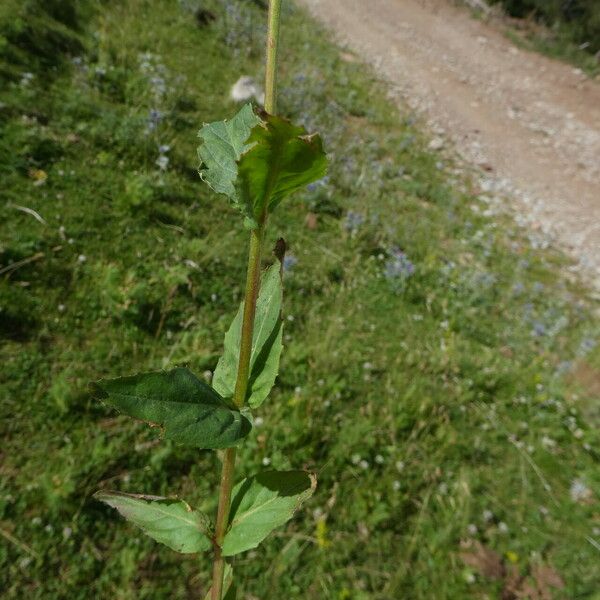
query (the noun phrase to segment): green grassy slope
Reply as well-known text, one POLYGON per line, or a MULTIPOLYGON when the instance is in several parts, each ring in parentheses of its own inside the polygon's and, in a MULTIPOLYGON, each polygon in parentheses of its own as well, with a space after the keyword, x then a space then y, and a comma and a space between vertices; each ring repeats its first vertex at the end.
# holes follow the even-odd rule
MULTIPOLYGON (((318 471, 319 491, 292 523, 235 562, 242 598, 443 599, 498 597, 502 585, 460 559, 461 544, 478 539, 526 576, 540 564, 552 566, 564 580, 568 598, 593 598, 598 589, 598 409, 593 402, 598 390, 598 307, 579 283, 564 276, 566 261, 484 202, 480 191, 454 171, 450 159, 427 152, 413 116, 396 110, 370 72, 326 41, 328 37, 301 13, 287 6, 283 30, 280 111, 323 133, 332 162, 328 178, 293 198, 270 222, 271 243, 283 234, 294 257, 286 274, 285 348, 277 390, 262 407, 259 424, 241 452, 238 473, 301 466, 318 471)), ((0 428, 0 587, 5 598, 197 598, 207 589, 209 557, 181 557, 144 537, 90 497, 100 487, 155 494, 176 493, 212 513, 219 467, 216 455, 158 442, 150 429, 120 417, 88 398, 88 380, 186 363, 199 375, 214 368, 242 292, 247 236, 225 199, 211 194, 196 175, 196 133, 202 122, 229 116, 237 109, 228 98, 230 85, 241 75, 261 76, 264 12, 253 2, 205 3, 217 19, 201 24, 186 1, 95 2, 79 21, 79 48, 64 47, 53 68, 31 54, 27 42, 4 34, 15 23, 10 9, 1 11, 0 162, 3 201, 0 207, 0 428)))

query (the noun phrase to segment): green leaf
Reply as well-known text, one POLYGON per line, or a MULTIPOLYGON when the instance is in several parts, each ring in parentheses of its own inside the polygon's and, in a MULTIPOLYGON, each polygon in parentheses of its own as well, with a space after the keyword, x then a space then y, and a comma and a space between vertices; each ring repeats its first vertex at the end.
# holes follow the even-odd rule
POLYGON ((312 495, 316 487, 316 477, 306 471, 288 471, 284 472, 268 471, 244 480, 233 489, 230 517, 230 528, 224 539, 223 552, 224 556, 231 556, 256 547, 272 530, 288 521, 303 502, 312 495))
POLYGON ((210 550, 212 546, 210 535, 211 526, 209 518, 201 512, 193 510, 188 504, 181 500, 161 497, 113 492, 98 492, 93 497, 118 510, 122 516, 142 529, 146 535, 180 553, 195 553, 210 550))
MULTIPOLYGON (((261 285, 257 302, 250 362, 250 374, 246 399, 250 407, 256 408, 265 400, 274 384, 278 372, 282 343, 283 324, 281 320, 282 286, 279 261, 277 261, 261 276, 261 285)), ((212 384, 215 390, 225 398, 232 398, 237 376, 244 305, 243 301, 235 318, 225 336, 224 345, 224 354, 219 360, 213 376, 212 384)))
POLYGON ((248 149, 247 142, 253 127, 261 121, 255 114, 251 105, 247 104, 230 120, 221 121, 205 124, 198 134, 203 143, 198 147, 198 155, 201 162, 199 169, 200 176, 215 192, 224 194, 229 197, 247 217, 252 218, 252 211, 239 204, 235 185, 238 175, 238 169, 237 162, 244 151, 248 149))
POLYGON ((320 136, 316 135, 307 136, 305 128, 293 125, 285 119, 263 113, 263 122, 255 126, 248 140, 247 149, 238 161, 239 196, 242 203, 248 207, 252 207, 252 215, 256 221, 266 208, 270 212, 288 195, 325 175, 327 166, 327 161, 320 136))
POLYGON ((92 385, 95 396, 110 406, 131 417, 145 421, 151 425, 161 427, 164 437, 185 445, 206 449, 231 447, 248 434, 251 428, 251 422, 236 409, 232 407, 212 388, 197 378, 186 368, 177 368, 170 371, 152 372, 110 380, 102 380, 92 385))
MULTIPOLYGON (((233 583, 233 570, 230 564, 226 562, 224 569, 223 583, 222 594, 222 600, 235 600, 236 596, 236 589, 233 583)), ((211 594, 212 588, 210 588, 205 597, 204 600, 211 600, 211 594)))

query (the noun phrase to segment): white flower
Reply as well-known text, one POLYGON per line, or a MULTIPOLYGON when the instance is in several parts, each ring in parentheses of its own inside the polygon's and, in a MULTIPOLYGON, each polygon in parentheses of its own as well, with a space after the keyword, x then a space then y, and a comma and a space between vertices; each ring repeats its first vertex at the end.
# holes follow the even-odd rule
POLYGON ((500 533, 504 533, 502 534, 508 533, 508 527, 506 523, 504 522, 500 522, 498 525, 498 529, 500 533))
POLYGON ((353 454, 351 457, 351 462, 355 465, 357 465, 361 460, 361 458, 359 454, 353 454))
POLYGON ((375 456, 375 462, 380 465, 384 463, 385 461, 384 457, 381 455, 379 454, 375 456))
POLYGON ((86 255, 80 254, 77 259, 79 263, 85 263, 87 259, 86 255))
POLYGON ((264 102, 264 94, 261 88, 251 76, 241 76, 232 87, 230 93, 231 99, 237 102, 246 102, 254 97, 258 103, 262 105, 264 102))
POLYGON ((397 461, 395 464, 395 466, 398 472, 402 472, 403 471, 405 467, 405 463, 402 461, 397 461))
POLYGON ((154 163, 163 171, 167 169, 169 163, 169 159, 166 155, 161 154, 154 163))
POLYGON ((72 533, 72 528, 68 527, 64 527, 62 534, 64 539, 68 539, 71 537, 72 533))
POLYGON ((255 427, 259 427, 263 425, 264 421, 265 420, 261 417, 256 417, 254 420, 254 425, 255 427))
POLYGON ((478 529, 476 525, 472 523, 468 525, 467 530, 470 535, 476 535, 478 531, 478 529))
POLYGON ((575 502, 579 502, 588 500, 591 496, 592 492, 582 479, 574 479, 571 484, 570 489, 570 495, 571 499, 575 502))
POLYGON ((494 516, 492 511, 488 509, 487 509, 483 511, 483 517, 484 521, 488 522, 492 520, 494 516))
POLYGON ((392 487, 394 491, 399 491, 401 487, 401 482, 397 480, 394 480, 392 484, 392 487))
POLYGON ((262 460, 263 467, 264 466, 269 466, 271 463, 271 459, 268 457, 264 457, 262 460))
POLYGON ((369 463, 365 460, 361 460, 359 463, 359 465, 362 469, 367 470, 369 467, 369 463))

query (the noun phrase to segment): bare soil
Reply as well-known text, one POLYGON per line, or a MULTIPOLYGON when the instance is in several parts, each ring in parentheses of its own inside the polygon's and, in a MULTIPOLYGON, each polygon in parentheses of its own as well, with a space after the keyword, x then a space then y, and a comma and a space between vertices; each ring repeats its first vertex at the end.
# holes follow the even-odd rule
POLYGON ((600 283, 600 84, 570 65, 515 47, 496 25, 472 18, 469 11, 441 0, 300 0, 306 7, 335 34, 338 41, 372 65, 387 80, 394 95, 426 118, 432 129, 431 149, 443 151, 450 143, 468 163, 477 167, 484 189, 514 199, 516 208, 529 225, 551 236, 567 250, 596 286, 600 283))

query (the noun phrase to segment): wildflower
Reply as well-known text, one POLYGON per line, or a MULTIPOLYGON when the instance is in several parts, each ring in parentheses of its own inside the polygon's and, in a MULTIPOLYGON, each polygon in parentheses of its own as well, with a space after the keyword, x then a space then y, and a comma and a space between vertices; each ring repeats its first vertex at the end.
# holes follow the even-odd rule
POLYGON ((512 563, 515 564, 519 561, 519 556, 516 552, 512 551, 507 551, 506 554, 507 559, 512 563))
POLYGON ((595 348, 596 344, 597 344, 596 340, 595 340, 591 338, 584 338, 581 343, 579 349, 579 353, 584 355, 588 353, 595 348))
POLYGON ((361 460, 361 456, 358 454, 353 454, 351 457, 351 461, 354 465, 358 465, 361 460))
POLYGON ((162 154, 156 159, 155 164, 164 172, 167 168, 169 163, 169 159, 166 155, 162 154))
POLYGON ((397 461, 395 464, 395 466, 398 472, 402 472, 403 471, 405 467, 405 463, 402 461, 397 461))
POLYGON ((65 540, 70 538, 72 534, 72 528, 67 526, 67 527, 64 528, 62 533, 63 537, 65 540))
POLYGON ((34 74, 30 72, 24 72, 21 77, 20 84, 20 86, 25 87, 27 87, 31 82, 34 78, 34 74))
POLYGON ((263 467, 264 466, 269 466, 271 463, 271 459, 268 457, 264 457, 262 460, 263 467))
POLYGON ((295 255, 289 253, 284 256, 283 264, 282 266, 284 272, 288 272, 292 270, 295 265, 297 264, 298 260, 295 255))
POLYGON ((344 228, 348 231, 355 232, 362 226, 365 221, 364 215, 360 213, 352 211, 348 211, 344 223, 344 228))
POLYGON ((166 83, 164 78, 159 76, 155 76, 150 78, 150 83, 155 96, 155 97, 159 97, 163 96, 166 92, 166 83))
POLYGON ((320 188, 324 187, 328 184, 329 180, 329 176, 325 176, 319 180, 315 182, 313 182, 307 185, 306 188, 309 192, 314 192, 318 190, 320 188))
POLYGON ((149 114, 147 121, 147 131, 154 131, 157 127, 164 117, 164 113, 158 109, 152 108, 154 109, 150 109, 149 114))
POLYGON ((492 511, 488 509, 487 509, 483 511, 483 517, 484 521, 488 522, 492 521, 492 520, 494 516, 492 511))
POLYGON ((40 186, 46 183, 48 175, 44 170, 38 169, 32 169, 29 173, 29 175, 33 181, 33 186, 40 186))
POLYGON ((546 327, 544 324, 539 321, 534 321, 533 325, 532 334, 538 337, 540 337, 546 335, 547 331, 546 327))
POLYGON ((254 423, 253 423, 255 427, 259 427, 263 425, 264 421, 265 420, 261 417, 257 417, 254 419, 254 423))
POLYGON ((79 263, 83 264, 84 263, 87 261, 87 257, 85 256, 86 255, 80 254, 77 259, 79 263))
POLYGON ((364 460, 362 460, 359 462, 359 466, 363 469, 366 470, 369 468, 369 464, 368 461, 364 460))
POLYGON ((508 533, 508 527, 506 523, 502 521, 498 524, 498 528, 499 532, 504 534, 508 533))
POLYGON ((384 464, 385 460, 383 456, 379 454, 375 456, 375 462, 378 464, 384 464))
POLYGON ((571 499, 575 502, 584 502, 590 499, 592 493, 589 487, 585 483, 582 479, 574 479, 571 484, 570 489, 570 495, 571 499))
POLYGON ((209 383, 212 381, 213 374, 211 370, 206 370, 203 372, 203 376, 205 380, 209 383))
POLYGON ((171 148, 170 145, 165 144, 161 144, 158 148, 159 154, 165 154, 169 152, 171 148))
POLYGON ((231 99, 236 102, 244 102, 249 100, 255 98, 258 103, 262 105, 264 102, 264 93, 261 88, 251 76, 241 76, 232 87, 230 93, 231 99))
POLYGON ((399 491, 401 487, 401 482, 397 480, 394 480, 392 484, 392 489, 395 491, 399 491))
POLYGON ((468 525, 467 530, 469 534, 473 536, 477 534, 478 533, 478 529, 476 525, 472 523, 468 525))
POLYGON ((404 252, 396 248, 390 252, 390 258, 385 262, 384 275, 389 281, 398 281, 402 283, 408 279, 414 273, 415 269, 414 265, 408 258, 404 252))

